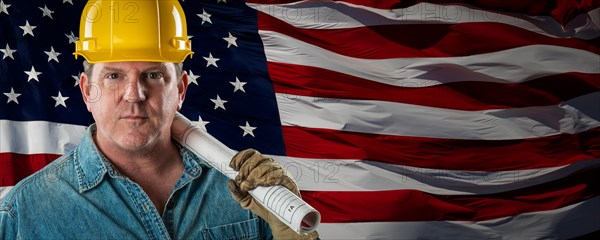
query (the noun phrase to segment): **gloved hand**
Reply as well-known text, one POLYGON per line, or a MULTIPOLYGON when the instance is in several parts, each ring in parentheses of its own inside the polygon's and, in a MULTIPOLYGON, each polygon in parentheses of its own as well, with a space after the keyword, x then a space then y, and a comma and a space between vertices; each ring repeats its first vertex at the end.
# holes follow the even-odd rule
POLYGON ((318 235, 317 230, 307 234, 299 235, 267 210, 247 192, 259 186, 266 186, 281 185, 287 188, 296 195, 301 196, 295 181, 287 176, 283 168, 276 162, 272 159, 264 156, 254 149, 248 149, 239 152, 234 156, 230 163, 230 167, 239 172, 235 180, 229 180, 228 186, 234 199, 239 202, 243 208, 248 209, 262 218, 268 223, 275 239, 317 239, 318 235))

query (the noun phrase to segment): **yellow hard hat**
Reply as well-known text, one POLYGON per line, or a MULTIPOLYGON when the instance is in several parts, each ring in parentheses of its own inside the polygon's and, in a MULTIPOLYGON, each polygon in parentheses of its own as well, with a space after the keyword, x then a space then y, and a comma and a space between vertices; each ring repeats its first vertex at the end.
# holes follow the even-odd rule
POLYGON ((76 42, 75 59, 79 55, 83 56, 89 63, 132 61, 167 62, 181 63, 188 55, 192 56, 191 43, 187 36, 187 26, 185 16, 181 6, 177 0, 89 0, 84 8, 80 22, 80 38, 76 42))

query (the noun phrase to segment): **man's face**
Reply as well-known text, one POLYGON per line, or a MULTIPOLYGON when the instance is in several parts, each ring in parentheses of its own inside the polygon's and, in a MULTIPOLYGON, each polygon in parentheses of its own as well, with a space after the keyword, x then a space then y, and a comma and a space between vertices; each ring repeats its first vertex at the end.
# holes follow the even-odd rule
POLYGON ((133 152, 150 148, 161 142, 170 141, 170 128, 176 111, 180 108, 184 98, 187 78, 184 72, 182 76, 183 81, 178 81, 174 63, 136 62, 117 62, 115 63, 99 63, 94 65, 91 76, 82 73, 81 82, 81 90, 88 109, 92 114, 96 122, 97 127, 96 140, 122 150, 133 152))

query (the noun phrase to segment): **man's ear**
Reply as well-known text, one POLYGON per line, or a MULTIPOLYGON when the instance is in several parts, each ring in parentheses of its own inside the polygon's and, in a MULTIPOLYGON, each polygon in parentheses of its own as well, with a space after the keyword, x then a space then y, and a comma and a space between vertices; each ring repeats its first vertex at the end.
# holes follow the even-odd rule
POLYGON ((185 98, 185 94, 187 89, 189 79, 187 73, 184 71, 182 71, 182 75, 181 77, 182 79, 183 80, 178 83, 178 99, 179 101, 177 110, 179 111, 182 107, 183 102, 185 98))
POLYGON ((80 91, 81 91, 83 99, 86 105, 88 111, 91 112, 91 108, 90 104, 96 100, 95 98, 99 96, 91 96, 90 92, 92 92, 91 88, 92 84, 90 84, 90 80, 85 72, 80 75, 79 82, 80 91))

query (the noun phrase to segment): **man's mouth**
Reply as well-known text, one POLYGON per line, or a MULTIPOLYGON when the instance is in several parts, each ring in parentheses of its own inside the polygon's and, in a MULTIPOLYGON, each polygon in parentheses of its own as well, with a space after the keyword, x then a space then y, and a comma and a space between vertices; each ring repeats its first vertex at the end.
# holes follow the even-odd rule
POLYGON ((124 115, 126 116, 121 116, 120 119, 130 121, 141 121, 146 120, 149 118, 145 116, 133 115, 124 115))

